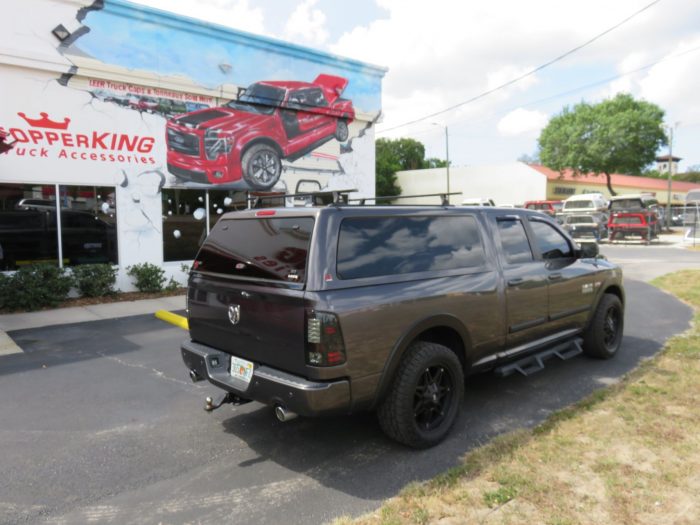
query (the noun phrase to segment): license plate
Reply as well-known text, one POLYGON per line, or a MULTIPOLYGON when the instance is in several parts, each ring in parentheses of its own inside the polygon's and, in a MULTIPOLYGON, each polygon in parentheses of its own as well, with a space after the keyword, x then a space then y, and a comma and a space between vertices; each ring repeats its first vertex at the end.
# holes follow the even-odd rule
POLYGON ((248 384, 252 378, 253 375, 254 365, 252 362, 233 356, 231 358, 231 364, 230 373, 232 377, 239 379, 243 381, 248 384))

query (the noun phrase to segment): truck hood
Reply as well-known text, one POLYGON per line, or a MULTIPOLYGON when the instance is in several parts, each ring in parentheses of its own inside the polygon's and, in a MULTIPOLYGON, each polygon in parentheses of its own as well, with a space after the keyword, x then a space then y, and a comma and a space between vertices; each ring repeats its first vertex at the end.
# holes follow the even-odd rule
POLYGON ((204 109, 182 115, 171 120, 179 125, 192 129, 199 129, 222 128, 228 131, 234 131, 233 128, 237 128, 245 126, 252 126, 262 122, 270 117, 269 115, 260 114, 221 107, 220 108, 204 109))

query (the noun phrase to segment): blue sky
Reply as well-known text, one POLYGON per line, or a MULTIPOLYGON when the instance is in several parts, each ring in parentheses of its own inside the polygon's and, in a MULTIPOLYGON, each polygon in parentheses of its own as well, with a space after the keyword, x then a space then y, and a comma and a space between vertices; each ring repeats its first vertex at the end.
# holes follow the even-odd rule
POLYGON ((454 166, 513 161, 521 155, 535 153, 537 135, 550 117, 581 100, 596 102, 623 91, 660 105, 666 112, 667 124, 675 127, 674 154, 682 157, 681 170, 700 163, 700 4, 694 0, 662 0, 584 49, 508 88, 453 111, 394 130, 390 128, 459 103, 527 71, 579 45, 650 4, 654 0, 589 0, 585 2, 564 2, 557 0, 466 2, 455 0, 360 0, 351 3, 324 0, 138 0, 146 4, 235 27, 240 29, 388 67, 382 88, 383 121, 377 127, 379 137, 412 137, 425 143, 429 156, 445 157, 444 126, 449 128, 450 158, 454 166), (656 62, 651 68, 585 89, 580 87, 656 62))

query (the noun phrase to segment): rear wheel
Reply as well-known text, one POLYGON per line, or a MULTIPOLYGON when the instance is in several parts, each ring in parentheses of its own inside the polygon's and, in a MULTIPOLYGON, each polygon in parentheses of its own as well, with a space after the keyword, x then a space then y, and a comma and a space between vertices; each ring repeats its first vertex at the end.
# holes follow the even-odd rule
POLYGON ((433 343, 419 341, 413 343, 400 363, 389 392, 378 408, 378 420, 383 431, 392 439, 415 448, 426 448, 437 444, 444 439, 456 420, 464 391, 464 377, 461 364, 457 356, 447 347, 433 343))
POLYGON ((241 163, 244 178, 251 188, 257 190, 267 190, 273 187, 279 180, 281 173, 281 162, 277 151, 272 147, 266 144, 258 144, 249 148, 243 155, 241 163))
POLYGON ((624 313, 620 299, 612 294, 604 294, 587 330, 584 335, 583 349, 586 354, 593 357, 604 359, 608 359, 614 356, 621 346, 624 324, 624 313))

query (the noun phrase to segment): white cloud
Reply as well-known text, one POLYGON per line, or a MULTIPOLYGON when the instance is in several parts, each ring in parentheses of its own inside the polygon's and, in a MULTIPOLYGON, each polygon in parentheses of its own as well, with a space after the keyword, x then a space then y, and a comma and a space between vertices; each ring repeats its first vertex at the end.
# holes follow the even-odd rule
POLYGON ((285 26, 285 34, 286 38, 297 43, 317 46, 323 44, 328 40, 329 34, 326 28, 326 16, 321 10, 313 8, 319 0, 304 0, 291 14, 285 26))
POLYGON ((497 127, 498 131, 505 137, 510 137, 524 135, 532 137, 537 137, 541 129, 545 127, 549 119, 548 115, 542 112, 535 110, 525 110, 522 107, 510 112, 499 121, 497 127))

